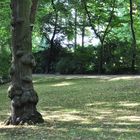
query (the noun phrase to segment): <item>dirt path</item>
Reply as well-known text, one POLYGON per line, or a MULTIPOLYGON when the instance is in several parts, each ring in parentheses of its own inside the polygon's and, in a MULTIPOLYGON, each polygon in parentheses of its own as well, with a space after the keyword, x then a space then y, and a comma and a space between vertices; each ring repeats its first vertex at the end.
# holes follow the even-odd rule
POLYGON ((35 77, 39 76, 43 76, 51 78, 52 77, 59 77, 57 78, 61 77, 60 78, 70 79, 74 79, 77 78, 75 79, 80 78, 94 78, 110 80, 111 81, 125 79, 123 80, 127 79, 126 80, 136 79, 140 79, 140 75, 59 75, 55 74, 57 75, 51 74, 35 74, 33 76, 35 77))

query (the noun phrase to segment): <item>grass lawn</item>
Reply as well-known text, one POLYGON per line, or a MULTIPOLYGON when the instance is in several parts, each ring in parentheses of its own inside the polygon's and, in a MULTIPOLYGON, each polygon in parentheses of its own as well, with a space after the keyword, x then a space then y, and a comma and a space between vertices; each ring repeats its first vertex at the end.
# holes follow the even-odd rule
POLYGON ((33 126, 5 126, 1 123, 8 117, 10 102, 7 96, 7 89, 8 85, 4 85, 0 86, 0 140, 140 140, 140 79, 127 78, 122 79, 114 78, 94 78, 62 77, 52 76, 47 77, 43 76, 34 76, 34 82, 35 88, 38 93, 40 100, 38 104, 38 109, 44 117, 45 123, 33 126))

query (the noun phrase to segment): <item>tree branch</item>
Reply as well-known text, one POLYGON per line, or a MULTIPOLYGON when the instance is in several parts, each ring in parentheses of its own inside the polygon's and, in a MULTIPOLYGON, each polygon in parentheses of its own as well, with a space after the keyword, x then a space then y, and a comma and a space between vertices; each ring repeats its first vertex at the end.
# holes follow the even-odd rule
POLYGON ((37 11, 38 0, 32 0, 32 3, 30 15, 30 23, 32 29, 35 21, 36 10, 37 11))
POLYGON ((95 27, 92 23, 91 16, 90 17, 90 12, 88 10, 86 0, 82 0, 84 5, 85 11, 88 17, 89 23, 95 34, 99 39, 101 42, 101 37, 98 33, 95 27))
POLYGON ((110 16, 108 20, 108 23, 105 30, 102 38, 103 43, 107 34, 112 21, 114 12, 115 4, 115 0, 113 0, 113 5, 112 9, 110 13, 110 16))

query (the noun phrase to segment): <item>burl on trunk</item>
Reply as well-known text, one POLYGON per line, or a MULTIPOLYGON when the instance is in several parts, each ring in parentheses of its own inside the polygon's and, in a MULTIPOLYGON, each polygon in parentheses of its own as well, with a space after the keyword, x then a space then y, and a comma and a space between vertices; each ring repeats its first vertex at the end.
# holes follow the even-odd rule
POLYGON ((23 123, 31 124, 42 123, 43 119, 41 115, 37 110, 36 107, 38 101, 38 97, 36 92, 34 89, 32 81, 32 68, 35 64, 35 62, 34 58, 32 54, 32 49, 31 34, 32 30, 31 23, 31 12, 35 10, 33 3, 33 0, 11 0, 12 18, 11 24, 12 26, 12 63, 10 71, 10 73, 12 81, 10 86, 8 90, 8 95, 11 100, 11 115, 7 121, 6 122, 7 125, 12 124, 12 125, 25 124, 23 123))

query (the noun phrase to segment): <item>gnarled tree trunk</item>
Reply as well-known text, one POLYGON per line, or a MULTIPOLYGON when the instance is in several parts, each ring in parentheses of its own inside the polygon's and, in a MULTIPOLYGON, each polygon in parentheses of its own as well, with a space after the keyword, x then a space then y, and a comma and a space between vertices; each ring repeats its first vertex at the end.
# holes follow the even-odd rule
POLYGON ((12 28, 12 64, 11 68, 10 73, 12 80, 11 84, 8 90, 8 95, 11 100, 11 115, 7 121, 6 122, 7 126, 9 124, 15 125, 27 123, 30 124, 40 123, 44 121, 43 120, 41 114, 37 111, 36 106, 38 101, 38 97, 36 92, 34 89, 32 81, 32 68, 35 64, 35 62, 34 58, 32 54, 31 31, 32 31, 31 22, 33 25, 33 20, 34 16, 31 16, 31 12, 36 12, 31 9, 35 10, 33 0, 11 0, 12 18, 12 24, 11 22, 12 28))

